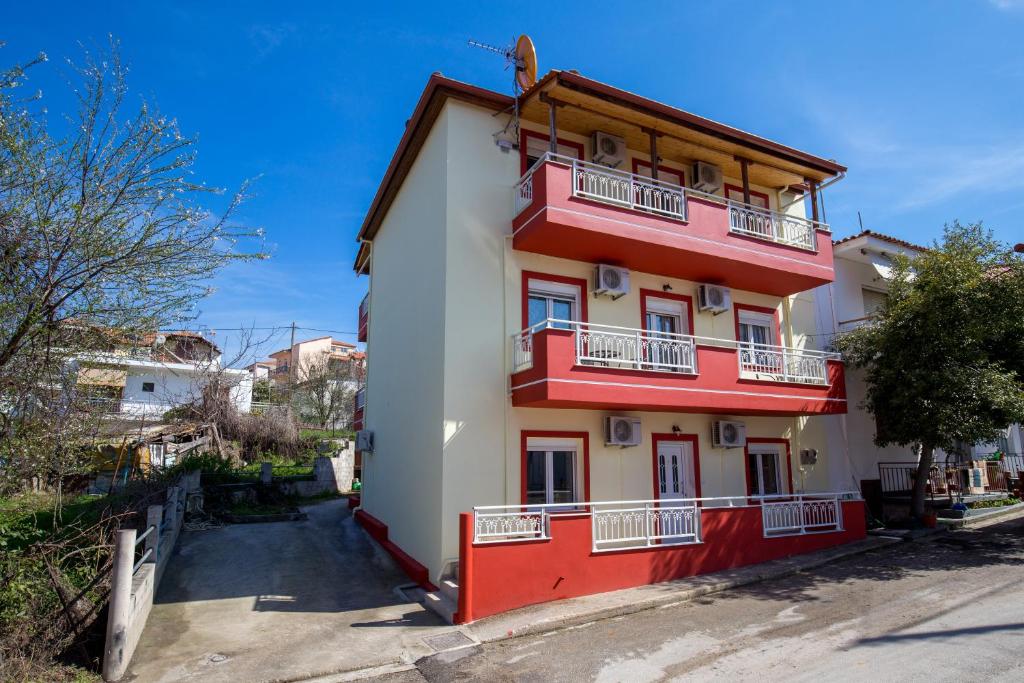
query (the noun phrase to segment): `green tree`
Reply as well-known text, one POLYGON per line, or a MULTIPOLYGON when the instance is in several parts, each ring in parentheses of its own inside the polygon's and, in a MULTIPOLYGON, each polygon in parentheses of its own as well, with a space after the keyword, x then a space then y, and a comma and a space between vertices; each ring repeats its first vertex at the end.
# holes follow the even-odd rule
POLYGON ((964 226, 956 222, 946 226, 943 238, 929 250, 911 259, 896 256, 886 303, 873 323, 837 338, 837 345, 849 364, 864 371, 867 392, 864 406, 874 415, 877 428, 875 442, 879 445, 919 445, 921 453, 913 488, 911 513, 919 519, 924 513, 926 487, 936 448, 953 451, 958 444, 992 440, 1010 424, 1024 421, 1024 261, 979 224, 964 226))

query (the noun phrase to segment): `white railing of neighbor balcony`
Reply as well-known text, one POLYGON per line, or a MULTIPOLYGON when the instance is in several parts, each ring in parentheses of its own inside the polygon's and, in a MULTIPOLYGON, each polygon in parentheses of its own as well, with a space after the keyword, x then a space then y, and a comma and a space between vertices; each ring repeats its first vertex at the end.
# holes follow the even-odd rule
POLYGON ((816 251, 816 229, 820 224, 808 219, 772 211, 730 200, 728 204, 730 227, 731 232, 758 238, 789 246, 793 246, 812 251, 816 251))
POLYGON ((812 533, 822 533, 842 530, 842 508, 839 495, 822 495, 811 496, 801 495, 793 496, 791 500, 782 500, 774 502, 767 502, 762 505, 762 520, 765 536, 796 535, 812 533))
POLYGON ((686 189, 675 184, 659 181, 596 164, 556 154, 546 153, 531 167, 516 186, 515 195, 515 210, 516 216, 533 201, 533 172, 542 164, 550 161, 570 166, 572 170, 572 191, 573 195, 633 209, 657 214, 679 220, 686 220, 686 189))
POLYGON ((474 508, 474 543, 487 544, 507 542, 546 541, 552 538, 551 520, 558 517, 583 515, 591 517, 592 544, 594 552, 666 545, 703 543, 701 517, 704 511, 734 508, 762 507, 762 534, 767 537, 843 531, 841 505, 843 501, 861 499, 857 491, 807 494, 782 494, 756 497, 738 496, 620 501, 603 501, 532 505, 478 506, 474 508))
POLYGON ((814 384, 828 384, 827 360, 840 358, 835 353, 751 343, 742 341, 739 345, 739 366, 741 372, 765 376, 772 381, 814 384))
POLYGON ((575 364, 581 365, 636 369, 655 372, 673 372, 685 374, 698 374, 696 346, 701 345, 739 349, 738 357, 739 371, 769 381, 811 384, 828 384, 827 360, 840 360, 839 354, 778 346, 750 344, 729 340, 659 332, 616 326, 549 319, 532 326, 512 336, 512 372, 518 372, 533 366, 533 337, 539 331, 550 328, 566 329, 574 332, 575 364))

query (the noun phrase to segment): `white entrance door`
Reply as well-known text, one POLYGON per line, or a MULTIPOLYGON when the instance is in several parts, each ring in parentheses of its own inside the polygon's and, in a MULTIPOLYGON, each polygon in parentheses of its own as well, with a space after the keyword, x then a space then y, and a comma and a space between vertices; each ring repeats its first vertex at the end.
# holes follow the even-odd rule
MULTIPOLYGON (((684 441, 659 441, 657 451, 656 466, 658 470, 658 484, 657 497, 664 501, 664 507, 671 507, 673 503, 667 502, 673 499, 691 499, 696 497, 695 473, 692 443, 684 441)), ((675 538, 679 541, 690 541, 695 533, 695 518, 676 511, 665 511, 658 514, 658 533, 664 543, 671 543, 675 538)))

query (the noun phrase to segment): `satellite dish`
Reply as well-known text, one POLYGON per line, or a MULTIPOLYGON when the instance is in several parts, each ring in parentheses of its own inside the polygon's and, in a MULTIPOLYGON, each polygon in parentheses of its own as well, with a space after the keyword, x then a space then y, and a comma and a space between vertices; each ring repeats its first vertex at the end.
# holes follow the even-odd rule
POLYGON ((516 81, 518 85, 523 91, 527 90, 536 83, 537 75, 537 57, 535 48, 529 36, 524 34, 518 38, 515 49, 516 77, 516 81))

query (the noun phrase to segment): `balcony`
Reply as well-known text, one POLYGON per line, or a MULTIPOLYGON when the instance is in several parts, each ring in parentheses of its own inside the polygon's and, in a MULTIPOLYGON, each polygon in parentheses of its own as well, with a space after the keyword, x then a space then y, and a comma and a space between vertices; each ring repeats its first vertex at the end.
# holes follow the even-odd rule
POLYGON ((353 430, 357 431, 363 429, 365 405, 365 387, 358 389, 355 395, 354 401, 353 430))
POLYGON ((553 154, 546 154, 525 174, 515 188, 514 249, 593 263, 607 263, 655 274, 784 296, 811 289, 834 280, 831 237, 827 226, 806 219, 770 211, 668 183, 553 154))
POLYGON ((368 322, 368 292, 360 302, 358 310, 358 335, 357 340, 360 342, 367 342, 368 322))
POLYGON ((845 413, 847 409, 843 364, 836 354, 794 348, 741 343, 732 340, 654 333, 643 330, 575 322, 550 320, 512 336, 512 365, 511 388, 514 407, 584 408, 603 410, 637 410, 783 416, 845 413))

